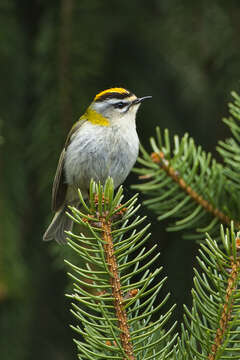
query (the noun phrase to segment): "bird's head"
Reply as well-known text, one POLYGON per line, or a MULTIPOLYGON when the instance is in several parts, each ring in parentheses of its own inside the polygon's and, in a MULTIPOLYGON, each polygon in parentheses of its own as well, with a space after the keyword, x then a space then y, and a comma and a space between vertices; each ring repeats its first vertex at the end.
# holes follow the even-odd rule
POLYGON ((152 98, 151 96, 147 96, 139 98, 135 95, 129 91, 123 88, 116 88, 118 87, 105 90, 97 94, 87 110, 85 117, 91 122, 99 125, 106 126, 116 124, 120 122, 129 121, 135 121, 135 117, 138 109, 141 103, 146 99, 152 98))

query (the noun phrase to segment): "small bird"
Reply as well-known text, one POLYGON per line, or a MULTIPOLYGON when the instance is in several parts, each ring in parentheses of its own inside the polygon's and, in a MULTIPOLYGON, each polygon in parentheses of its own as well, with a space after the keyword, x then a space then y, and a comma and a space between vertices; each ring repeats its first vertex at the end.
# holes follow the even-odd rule
POLYGON ((60 156, 53 184, 52 193, 52 209, 55 214, 52 221, 43 236, 43 241, 49 241, 54 239, 59 243, 66 243, 66 237, 65 231, 71 231, 73 224, 72 220, 66 214, 69 205, 78 207, 79 203, 78 188, 80 189, 84 198, 88 197, 89 184, 92 178, 96 182, 100 181, 103 185, 109 176, 113 178, 114 186, 117 187, 124 182, 136 161, 139 149, 139 139, 136 130, 136 125, 135 120, 137 111, 143 100, 151 98, 151 96, 147 96, 139 98, 129 91, 123 88, 114 87, 103 91, 97 94, 87 110, 73 126, 68 135, 63 149, 60 156))

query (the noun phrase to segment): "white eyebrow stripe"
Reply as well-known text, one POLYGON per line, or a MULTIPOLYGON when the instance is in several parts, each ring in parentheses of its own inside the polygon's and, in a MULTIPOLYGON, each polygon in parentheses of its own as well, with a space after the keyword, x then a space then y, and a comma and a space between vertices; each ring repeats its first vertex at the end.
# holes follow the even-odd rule
POLYGON ((121 99, 115 99, 111 98, 113 99, 107 99, 105 100, 108 104, 113 105, 117 104, 117 103, 121 102, 127 105, 131 102, 129 100, 121 99))

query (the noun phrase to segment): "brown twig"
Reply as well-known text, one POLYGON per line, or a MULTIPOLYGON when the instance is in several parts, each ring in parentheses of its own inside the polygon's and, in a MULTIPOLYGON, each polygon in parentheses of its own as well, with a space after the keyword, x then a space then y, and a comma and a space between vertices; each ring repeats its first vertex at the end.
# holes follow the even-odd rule
POLYGON ((215 360, 218 350, 220 347, 223 341, 223 339, 227 329, 230 318, 231 320, 231 315, 233 303, 233 296, 232 298, 233 293, 236 289, 238 274, 240 263, 239 261, 234 261, 233 257, 231 260, 231 271, 228 280, 228 285, 226 291, 225 301, 222 312, 221 317, 219 322, 219 326, 216 332, 214 342, 211 347, 211 352, 208 356, 207 360, 215 360))
POLYGON ((112 275, 110 278, 110 282, 114 299, 115 305, 116 316, 118 320, 118 324, 121 331, 120 336, 121 344, 128 358, 124 359, 134 360, 133 349, 132 344, 130 340, 130 335, 126 312, 124 308, 124 300, 123 295, 121 290, 121 286, 118 271, 118 267, 115 255, 114 254, 114 249, 111 232, 111 220, 107 220, 104 216, 101 219, 101 227, 103 231, 104 249, 106 258, 109 268, 109 270, 112 275))
MULTIPOLYGON (((213 205, 206 200, 188 185, 183 178, 179 176, 179 174, 169 163, 165 158, 163 152, 158 152, 160 153, 153 152, 151 155, 152 160, 156 163, 160 165, 163 170, 178 184, 180 188, 182 188, 192 199, 203 207, 206 211, 210 213, 214 216, 219 218, 221 222, 225 223, 226 224, 230 224, 231 220, 230 218, 217 208, 214 208, 213 205)), ((234 224, 238 227, 240 226, 239 222, 234 224)))

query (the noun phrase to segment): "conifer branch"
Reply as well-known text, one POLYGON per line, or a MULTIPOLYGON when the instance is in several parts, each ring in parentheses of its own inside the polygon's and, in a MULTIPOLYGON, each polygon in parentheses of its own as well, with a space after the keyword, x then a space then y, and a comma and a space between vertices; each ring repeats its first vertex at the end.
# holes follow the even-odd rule
POLYGON ((199 360, 206 359, 210 360, 225 359, 239 359, 240 349, 239 350, 240 329, 239 325, 240 305, 240 296, 239 292, 240 276, 239 236, 234 232, 233 221, 230 229, 225 232, 221 226, 221 243, 219 244, 208 235, 205 243, 201 243, 200 255, 197 259, 200 266, 201 274, 199 270, 195 269, 194 288, 192 291, 193 301, 193 305, 191 311, 185 306, 184 324, 182 326, 182 333, 175 356, 175 360, 190 360, 194 359, 199 360))
POLYGON ((141 151, 142 155, 138 160, 141 166, 133 170, 140 175, 139 178, 145 181, 140 184, 134 185, 133 188, 140 191, 148 197, 144 202, 147 206, 157 214, 158 221, 168 218, 177 218, 176 222, 169 225, 167 230, 172 231, 185 230, 184 237, 194 239, 203 239, 204 234, 207 232, 212 235, 217 233, 220 222, 229 225, 231 221, 234 221, 235 227, 240 228, 238 206, 233 202, 229 202, 229 199, 232 195, 232 187, 225 174, 223 165, 216 162, 209 153, 204 152, 200 146, 196 146, 193 139, 186 134, 180 139, 175 135, 172 142, 166 129, 163 134, 158 126, 156 132, 156 139, 151 138, 150 141, 153 152, 149 153, 141 146, 141 151))
POLYGON ((109 271, 111 275, 110 280, 115 307, 116 316, 118 320, 119 327, 121 331, 120 336, 121 343, 124 350, 129 360, 134 360, 133 351, 129 329, 127 316, 126 312, 124 308, 124 301, 119 277, 118 272, 118 267, 116 259, 114 252, 113 240, 111 234, 111 219, 107 220, 104 216, 101 219, 101 227, 103 232, 104 248, 106 261, 109 267, 109 271))
MULTIPOLYGON (((150 257, 154 247, 146 252, 141 246, 149 237, 145 235, 148 225, 136 232, 136 227, 142 223, 142 219, 135 217, 136 210, 134 206, 136 195, 122 206, 122 187, 114 197, 112 182, 109 180, 103 189, 91 184, 89 204, 84 204, 85 213, 72 207, 72 217, 76 222, 85 226, 91 232, 91 237, 69 233, 69 246, 85 261, 76 265, 67 262, 75 274, 70 274, 75 283, 73 292, 69 297, 73 299, 72 312, 79 323, 72 327, 84 340, 75 340, 81 359, 166 360, 200 360, 204 359, 213 360, 229 358, 239 359, 240 320, 240 295, 238 290, 240 282, 240 240, 234 231, 234 225, 231 221, 231 230, 224 231, 222 226, 220 237, 222 241, 220 245, 208 235, 206 241, 201 243, 200 255, 197 259, 201 270, 195 269, 193 296, 193 305, 191 311, 185 306, 184 322, 182 326, 182 333, 175 346, 177 335, 173 333, 175 324, 166 329, 173 307, 154 321, 152 317, 166 303, 168 295, 159 304, 154 301, 164 282, 164 279, 151 287, 151 282, 161 269, 150 272, 149 266, 154 264, 159 256, 150 257), (81 242, 86 242, 87 247, 82 246, 81 242), (91 281, 85 282, 84 276, 91 281), (94 263, 94 272, 90 269, 94 263)), ((177 181, 177 174, 170 170, 177 181)))
POLYGON ((208 357, 208 360, 215 360, 219 349, 222 345, 224 336, 226 336, 226 333, 229 321, 231 320, 232 307, 233 303, 233 294, 236 289, 237 285, 239 272, 240 268, 240 261, 231 257, 231 266, 230 273, 228 279, 226 292, 225 301, 221 315, 218 329, 217 329, 215 338, 211 348, 211 352, 208 357))
POLYGON ((229 111, 230 115, 228 118, 224 118, 223 121, 229 128, 232 134, 232 137, 227 139, 224 141, 219 141, 219 146, 217 146, 217 150, 221 155, 226 166, 224 169, 224 173, 229 181, 229 185, 231 188, 231 201, 233 201, 237 212, 240 213, 239 197, 234 195, 239 193, 240 186, 240 179, 239 175, 240 169, 240 157, 239 159, 240 151, 240 96, 235 92, 230 93, 232 94, 234 100, 233 103, 229 103, 229 111))
POLYGON ((156 268, 151 273, 151 269, 156 263, 159 253, 152 255, 156 245, 147 250, 141 246, 150 238, 146 233, 148 225, 137 231, 144 219, 136 216, 136 212, 139 206, 135 207, 136 195, 122 205, 122 187, 114 194, 113 182, 110 178, 103 187, 92 182, 90 186, 89 205, 84 201, 80 193, 80 199, 83 205, 80 210, 71 206, 69 216, 77 223, 87 228, 90 234, 87 238, 82 232, 79 236, 68 231, 69 239, 68 243, 78 258, 77 266, 66 260, 74 273, 69 274, 74 281, 73 293, 67 296, 73 299, 72 312, 79 323, 71 328, 82 336, 82 340, 75 340, 81 359, 94 359, 157 360, 168 359, 172 356, 177 334, 173 334, 175 323, 168 328, 168 323, 174 306, 155 321, 152 314, 157 314, 159 310, 167 301, 169 294, 162 299, 160 303, 156 303, 156 298, 166 279, 162 279, 159 283, 152 285, 153 280, 160 272, 162 268, 156 268))
POLYGON ((162 151, 158 152, 159 153, 154 152, 150 155, 154 163, 159 164, 159 165, 166 173, 169 176, 178 184, 181 189, 185 191, 187 195, 188 195, 197 203, 203 207, 203 208, 214 216, 219 218, 220 221, 226 224, 230 224, 231 220, 230 218, 217 208, 214 208, 213 205, 206 200, 188 185, 182 177, 180 177, 179 173, 170 165, 169 161, 165 159, 164 154, 162 151))

